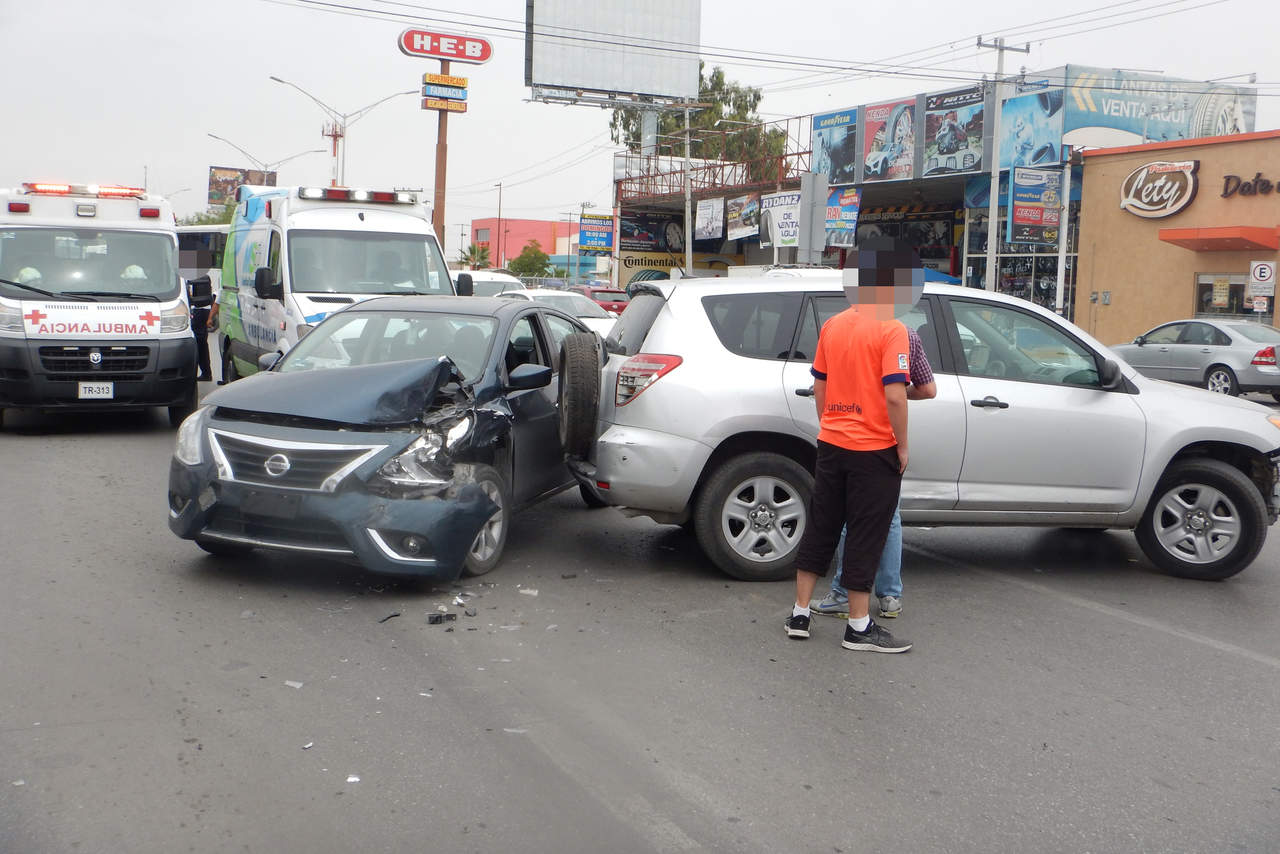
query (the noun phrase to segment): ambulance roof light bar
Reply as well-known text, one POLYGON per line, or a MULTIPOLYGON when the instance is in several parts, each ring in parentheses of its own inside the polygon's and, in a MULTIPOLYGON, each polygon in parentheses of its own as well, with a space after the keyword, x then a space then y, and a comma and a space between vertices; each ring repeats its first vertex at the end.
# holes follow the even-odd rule
POLYGON ((340 201, 368 202, 411 205, 416 203, 415 195, 410 192, 356 189, 336 187, 298 187, 298 197, 302 199, 340 201))
POLYGON ((146 198, 146 190, 141 188, 111 185, 85 184, 73 184, 50 182, 23 182, 23 192, 27 194, 92 196, 102 198, 146 198))

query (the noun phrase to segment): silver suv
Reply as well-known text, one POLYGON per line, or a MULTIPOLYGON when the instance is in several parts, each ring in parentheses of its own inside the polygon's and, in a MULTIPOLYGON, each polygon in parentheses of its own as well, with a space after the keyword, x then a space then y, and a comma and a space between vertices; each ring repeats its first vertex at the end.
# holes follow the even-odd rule
MULTIPOLYGON (((910 463, 902 485, 903 522, 918 525, 1006 525, 1133 529, 1146 555, 1168 573, 1215 580, 1237 573, 1254 560, 1280 510, 1280 416, 1256 404, 1144 377, 1076 326, 1023 300, 957 286, 926 286, 923 300, 902 320, 919 332, 937 379, 937 398, 910 405, 910 463)), ((708 556, 729 575, 753 581, 788 576, 806 522, 818 428, 809 370, 821 324, 848 306, 837 273, 798 279, 736 278, 646 283, 607 338, 595 439, 572 465, 587 501, 612 504, 663 523, 691 526, 708 556)))

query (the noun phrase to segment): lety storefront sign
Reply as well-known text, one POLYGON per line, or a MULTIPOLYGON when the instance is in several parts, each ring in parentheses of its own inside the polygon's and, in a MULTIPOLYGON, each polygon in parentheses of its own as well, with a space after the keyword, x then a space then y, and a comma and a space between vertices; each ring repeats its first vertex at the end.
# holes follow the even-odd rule
POLYGON ((492 57, 493 51, 491 43, 480 37, 446 34, 411 28, 401 32, 397 45, 405 55, 474 64, 486 63, 492 57))
POLYGON ((760 226, 760 244, 762 248, 774 247, 783 248, 799 246, 801 192, 783 192, 761 196, 760 202, 761 213, 760 226))
POLYGON ((1149 219, 1164 218, 1176 214, 1191 204, 1197 192, 1199 160, 1181 161, 1156 161, 1145 164, 1131 172, 1122 183, 1120 207, 1133 215, 1149 219))
POLYGON ((1061 170, 1015 167, 1013 171, 1012 196, 1007 220, 1006 241, 1012 243, 1052 246, 1057 244, 1061 219, 1061 170))

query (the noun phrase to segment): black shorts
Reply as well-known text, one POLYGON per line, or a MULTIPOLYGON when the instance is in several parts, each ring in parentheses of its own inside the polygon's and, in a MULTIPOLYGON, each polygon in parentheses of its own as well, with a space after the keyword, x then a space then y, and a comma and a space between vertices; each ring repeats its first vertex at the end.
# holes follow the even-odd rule
POLYGON ((852 591, 870 592, 885 544, 893 514, 898 505, 901 477, 896 446, 877 451, 855 451, 819 441, 809 521, 798 549, 796 568, 825 577, 843 528, 847 526, 841 585, 852 591))

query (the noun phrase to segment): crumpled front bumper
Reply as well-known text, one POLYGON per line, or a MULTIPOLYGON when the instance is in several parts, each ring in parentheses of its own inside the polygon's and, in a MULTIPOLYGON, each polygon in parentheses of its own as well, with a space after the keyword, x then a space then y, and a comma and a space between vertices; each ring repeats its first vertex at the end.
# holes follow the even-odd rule
POLYGON ((180 537, 217 544, 237 545, 353 561, 374 572, 449 582, 458 579, 474 537, 498 507, 470 478, 471 465, 454 464, 454 484, 436 495, 406 498, 376 494, 353 473, 333 493, 277 489, 218 478, 215 464, 208 460, 193 467, 172 459, 169 483, 169 528, 180 537), (406 538, 414 537, 422 545, 412 554, 406 547, 406 538))

